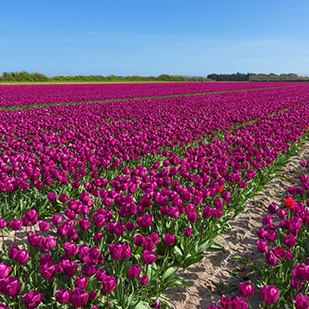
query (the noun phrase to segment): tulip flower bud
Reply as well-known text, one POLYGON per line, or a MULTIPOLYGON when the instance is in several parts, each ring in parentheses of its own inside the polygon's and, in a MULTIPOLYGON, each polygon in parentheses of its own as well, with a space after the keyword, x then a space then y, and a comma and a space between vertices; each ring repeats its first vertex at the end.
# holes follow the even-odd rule
POLYGON ((254 286, 249 282, 241 282, 238 287, 239 294, 244 297, 247 298, 251 296, 253 294, 254 290, 254 286))
POLYGON ((278 259, 272 251, 268 251, 267 253, 266 251, 265 258, 266 262, 268 265, 272 265, 272 266, 276 264, 278 259))
POLYGON ((5 278, 8 276, 11 270, 11 267, 8 267, 7 263, 4 264, 0 262, 0 279, 5 278))
POLYGON ((80 277, 76 277, 75 282, 75 287, 78 288, 84 289, 87 285, 87 281, 88 279, 86 277, 82 276, 80 277))
POLYGON ((307 296, 301 295, 303 294, 298 294, 295 299, 294 302, 295 308, 298 309, 308 309, 309 307, 309 302, 308 304, 309 297, 307 296))
POLYGON ((0 229, 1 229, 5 228, 7 224, 5 220, 1 218, 0 219, 0 229))
POLYGON ((133 265, 129 268, 128 274, 130 278, 136 278, 140 275, 141 271, 141 267, 138 265, 135 264, 133 265))
POLYGON ((295 279, 291 279, 290 284, 291 289, 296 290, 296 289, 300 290, 302 286, 302 283, 299 281, 295 279))
POLYGON ((174 235, 170 232, 164 235, 164 241, 167 246, 171 246, 174 245, 176 237, 175 239, 175 235, 174 235))
POLYGON ((107 293, 108 293, 112 292, 115 288, 117 284, 115 278, 112 276, 107 276, 103 279, 102 284, 103 290, 107 293))
POLYGON ((139 281, 142 286, 148 285, 147 284, 149 280, 150 279, 146 276, 143 276, 139 278, 139 281))
POLYGON ((43 294, 36 291, 30 291, 30 292, 26 294, 23 296, 23 300, 24 304, 27 309, 33 309, 38 307, 41 302, 43 298, 43 294))
POLYGON ((273 304, 277 302, 279 297, 279 293, 280 293, 278 289, 274 286, 262 286, 260 290, 261 296, 264 301, 268 304, 273 304))
POLYGON ((78 288, 76 288, 72 291, 70 299, 73 306, 76 308, 84 307, 88 300, 89 294, 89 292, 83 291, 85 290, 78 288))
POLYGON ((64 290, 57 290, 55 293, 55 295, 56 301, 60 303, 60 304, 64 304, 68 302, 70 298, 71 295, 71 291, 67 289, 62 289, 64 290))
POLYGON ((193 231, 191 228, 187 227, 186 227, 184 231, 184 235, 187 237, 190 237, 192 235, 193 231))
POLYGON ((155 261, 156 257, 153 251, 147 250, 146 249, 143 253, 141 258, 144 263, 147 264, 151 264, 155 261))
POLYGON ((232 303, 231 298, 226 296, 222 295, 220 302, 221 307, 224 309, 228 309, 230 307, 232 303))

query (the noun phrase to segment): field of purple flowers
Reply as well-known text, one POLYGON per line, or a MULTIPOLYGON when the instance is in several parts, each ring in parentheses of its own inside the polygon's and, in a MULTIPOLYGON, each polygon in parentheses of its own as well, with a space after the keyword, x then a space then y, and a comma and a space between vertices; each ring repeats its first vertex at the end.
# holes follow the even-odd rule
POLYGON ((283 83, 279 82, 239 82, 235 83, 225 82, 196 82, 194 83, 171 83, 117 84, 96 84, 74 85, 70 84, 28 85, 0 85, 0 107, 17 106, 26 106, 30 105, 63 103, 78 102, 99 101, 111 99, 116 99, 135 98, 161 96, 206 93, 247 89, 275 87, 300 86, 304 83, 290 82, 283 83))
MULTIPOLYGON (((221 91, 243 89, 242 83, 220 84, 211 88, 202 85, 164 84, 149 85, 108 85, 6 86, 0 95, 0 107, 27 105, 48 104, 41 108, 0 110, 0 231, 2 238, 0 257, 0 308, 168 308, 171 304, 161 295, 167 288, 173 286, 186 286, 186 282, 177 276, 178 267, 185 269, 203 258, 202 252, 209 249, 225 250, 213 238, 229 229, 229 219, 242 211, 247 200, 255 195, 272 178, 279 177, 277 172, 308 138, 309 110, 309 86, 305 85, 181 97, 158 98, 51 106, 47 103, 76 102, 144 96, 221 91), (23 229, 27 229, 27 238, 20 244, 16 243, 17 234, 23 229), (7 241, 10 231, 14 231, 13 245, 7 241), (112 87, 105 92, 91 87, 112 87)), ((309 308, 308 298, 290 290, 290 286, 307 291, 306 273, 302 258, 306 256, 307 234, 306 220, 309 216, 306 204, 306 191, 309 187, 308 176, 302 176, 303 187, 291 189, 285 203, 287 211, 273 204, 269 210, 283 219, 280 231, 274 232, 279 227, 272 222, 271 215, 264 218, 265 229, 260 229, 261 239, 258 244, 262 254, 262 264, 255 266, 262 275, 262 281, 256 285, 266 303, 278 306, 295 304, 297 308, 309 308), (284 249, 274 240, 284 243, 284 249), (299 302, 307 304, 300 307, 299 302)), ((238 292, 245 298, 222 299, 222 308, 249 308, 246 299, 254 288, 251 283, 242 283, 238 292)), ((245 83, 250 89, 267 83, 245 83)))

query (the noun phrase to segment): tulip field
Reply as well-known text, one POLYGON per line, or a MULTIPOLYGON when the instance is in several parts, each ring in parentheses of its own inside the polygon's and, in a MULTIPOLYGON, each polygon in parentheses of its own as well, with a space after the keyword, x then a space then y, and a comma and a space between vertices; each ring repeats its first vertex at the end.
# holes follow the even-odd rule
MULTIPOLYGON (((214 238, 230 230, 229 220, 243 211, 249 198, 253 197, 272 179, 281 175, 279 171, 309 138, 309 85, 302 83, 172 83, 161 84, 97 85, 14 85, 0 86, 0 308, 92 308, 126 308, 130 309, 169 308, 174 306, 164 295, 167 288, 189 285, 176 272, 202 260, 207 249, 225 250, 214 238)), ((261 256, 260 262, 252 266, 258 275, 259 281, 239 283, 239 297, 222 296, 220 306, 214 305, 208 308, 250 308, 250 297, 255 289, 260 291, 262 308, 308 308, 309 254, 309 202, 308 197, 309 175, 302 175, 300 179, 302 186, 287 188, 288 192, 282 205, 272 204, 268 207, 269 214, 262 218, 257 246, 261 256), (276 225, 276 216, 282 221, 276 225)))
POLYGON ((51 85, 11 85, 1 86, 0 99, 0 108, 4 108, 20 106, 25 106, 43 104, 54 104, 76 102, 101 101, 103 100, 163 96, 207 93, 225 91, 231 91, 247 89, 262 88, 279 87, 302 86, 304 83, 290 82, 286 82, 283 84, 279 82, 274 82, 270 83, 264 82, 249 82, 228 83, 224 82, 216 83, 208 83, 199 82, 195 83, 157 83, 135 84, 115 84, 99 85, 95 84, 75 85, 65 84, 51 85))

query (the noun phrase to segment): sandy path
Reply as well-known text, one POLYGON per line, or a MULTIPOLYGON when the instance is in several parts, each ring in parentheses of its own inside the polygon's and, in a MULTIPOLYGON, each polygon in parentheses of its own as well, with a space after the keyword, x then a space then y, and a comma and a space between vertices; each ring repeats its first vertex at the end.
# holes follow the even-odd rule
MULTIPOLYGON (((241 276, 234 276, 226 269, 231 269, 236 266, 237 261, 230 258, 235 255, 247 255, 253 262, 260 258, 260 254, 255 246, 258 239, 256 235, 256 230, 262 226, 262 217, 268 213, 266 207, 273 202, 279 205, 283 202, 286 191, 289 186, 295 186, 295 182, 298 182, 299 175, 306 173, 308 170, 300 165, 300 161, 305 160, 309 160, 309 141, 301 147, 299 154, 291 158, 289 163, 282 168, 288 179, 277 178, 272 180, 266 185, 267 189, 262 190, 255 198, 248 201, 245 210, 235 218, 230 221, 231 228, 231 232, 220 235, 215 240, 226 249, 226 252, 220 251, 209 251, 205 253, 205 257, 198 263, 191 266, 184 272, 180 270, 178 275, 186 280, 191 285, 187 288, 175 287, 169 289, 165 296, 173 302, 177 309, 204 309, 211 305, 215 305, 220 299, 222 293, 231 297, 237 295, 237 291, 229 293, 227 289, 228 285, 238 284, 241 280, 241 276), (223 285, 219 288, 211 284, 209 280, 223 285), (295 173, 298 178, 293 178, 295 173)), ((255 292, 250 298, 252 309, 260 308, 258 304, 260 298, 259 293, 255 292)), ((246 280, 254 280, 255 274, 251 273, 247 276, 246 280)))

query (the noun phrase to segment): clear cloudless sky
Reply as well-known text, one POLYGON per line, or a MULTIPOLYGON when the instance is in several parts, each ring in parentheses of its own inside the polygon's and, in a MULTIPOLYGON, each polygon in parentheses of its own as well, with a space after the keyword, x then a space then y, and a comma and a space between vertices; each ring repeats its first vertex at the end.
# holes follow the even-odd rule
POLYGON ((24 70, 30 72, 39 72, 51 76, 57 75, 98 74, 106 76, 111 74, 123 76, 130 75, 157 76, 163 73, 206 76, 211 73, 296 73, 300 75, 309 75, 309 0, 302 0, 177 0, 12 0, 6 1, 0 0, 0 73, 24 70))

